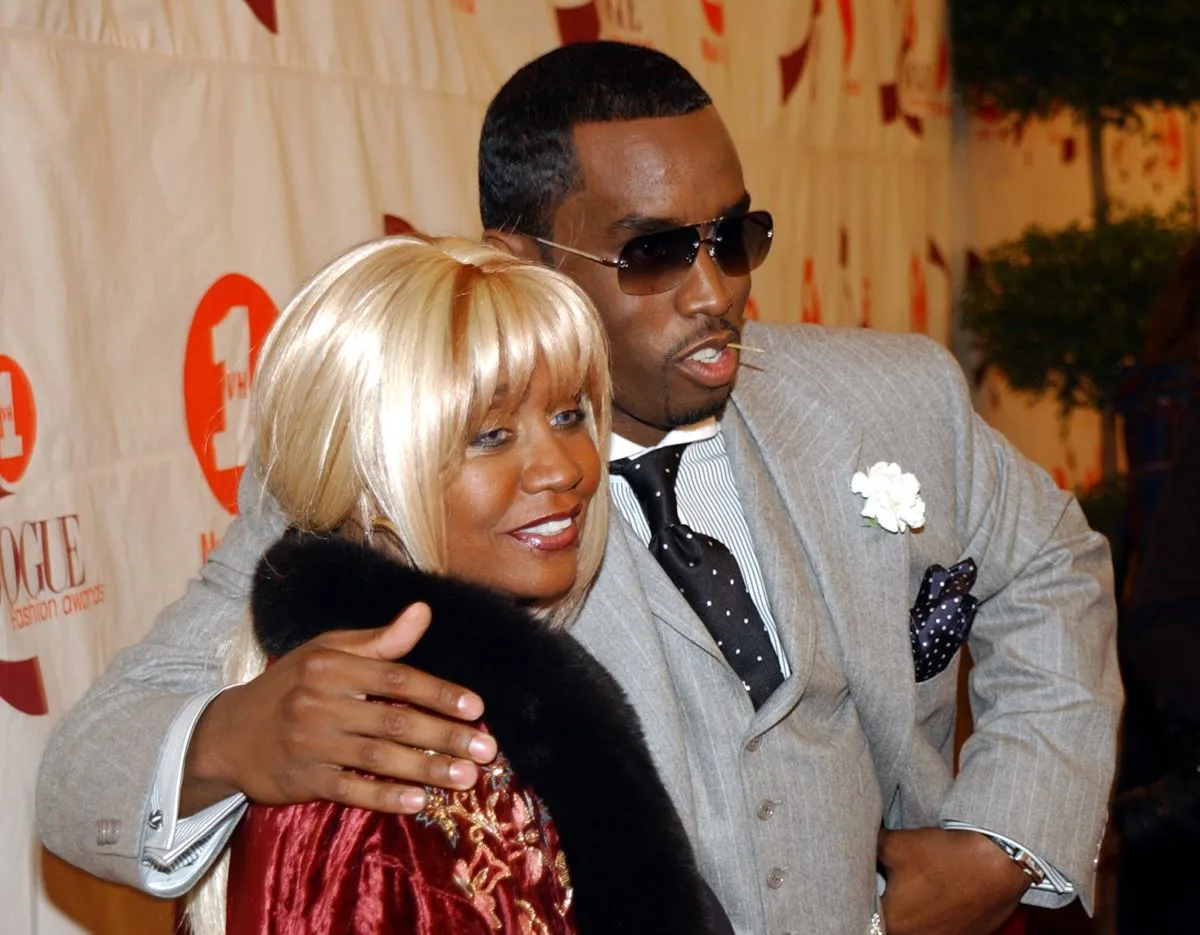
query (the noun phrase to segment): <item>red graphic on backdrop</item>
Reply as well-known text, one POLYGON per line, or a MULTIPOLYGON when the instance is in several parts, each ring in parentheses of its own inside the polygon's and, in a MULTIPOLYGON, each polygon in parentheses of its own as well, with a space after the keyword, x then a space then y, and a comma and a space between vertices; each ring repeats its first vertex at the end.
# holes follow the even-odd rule
MULTIPOLYGON (((88 610, 106 601, 106 585, 89 576, 84 557, 79 514, 68 514, 51 518, 26 520, 0 527, 0 606, 7 607, 8 626, 17 631, 88 610)), ((0 697, 19 711, 32 715, 47 714, 47 709, 38 660, 34 658, 20 660, 0 660, 0 697)))
POLYGON ((945 98, 950 76, 949 46, 944 22, 932 45, 921 40, 929 37, 921 32, 930 26, 917 15, 916 0, 906 0, 895 80, 880 84, 881 119, 886 126, 901 118, 908 129, 918 138, 924 135, 924 116, 931 115, 945 117, 949 112, 949 104, 945 98))
POLYGON ((981 254, 977 251, 969 249, 966 251, 965 274, 967 279, 971 280, 984 275, 984 264, 981 254))
POLYGON ((389 236, 400 235, 413 232, 417 229, 404 218, 386 213, 382 215, 384 236, 389 236))
POLYGON ((188 336, 184 363, 183 386, 188 432, 191 445, 213 495, 231 513, 236 513, 236 494, 244 464, 244 446, 248 440, 250 389, 261 345, 277 314, 271 297, 254 280, 239 274, 229 274, 216 281, 205 294, 196 309, 188 336))
POLYGON ((910 330, 922 334, 928 334, 928 294, 923 262, 920 256, 915 253, 910 256, 909 285, 910 311, 910 330))
POLYGON ((760 313, 755 299, 752 296, 747 299, 744 315, 744 320, 758 321, 760 313))
POLYGON ((801 299, 801 321, 807 323, 821 323, 821 304, 815 276, 815 266, 812 258, 806 258, 804 262, 801 299))
POLYGON ((809 61, 816 34, 817 18, 821 11, 821 0, 813 0, 813 8, 808 35, 795 50, 780 57, 781 89, 782 102, 786 104, 802 78, 809 61))
POLYGON ((936 91, 941 92, 945 90, 949 82, 950 70, 950 61, 948 37, 943 33, 938 46, 938 61, 935 85, 936 91))
POLYGON ((855 42, 855 17, 853 0, 838 0, 839 19, 842 27, 843 37, 843 57, 842 64, 844 70, 849 70, 853 54, 855 42))
POLYGON ((0 499, 12 494, 28 467, 34 448, 37 432, 37 416, 31 384, 22 368, 10 357, 0 355, 0 499))
POLYGON ((723 37, 725 32, 724 11, 724 0, 701 0, 704 15, 709 27, 716 36, 723 37))
POLYGON ((1183 133, 1178 114, 1174 110, 1154 114, 1140 150, 1141 162, 1135 166, 1135 150, 1139 149, 1136 140, 1127 135, 1116 136, 1111 148, 1111 161, 1117 177, 1122 183, 1128 183, 1136 170, 1142 179, 1148 182, 1154 194, 1160 194, 1168 183, 1176 185, 1183 165, 1183 133))
POLYGON ((278 34, 276 7, 275 0, 244 0, 247 6, 262 25, 273 34, 278 34))
MULTIPOLYGON (((943 31, 937 45, 937 59, 931 82, 928 75, 921 76, 925 84, 930 85, 934 91, 940 92, 946 88, 949 78, 949 53, 948 40, 943 31)), ((901 48, 902 57, 907 58, 915 51, 918 38, 918 19, 915 6, 916 0, 908 0, 906 9, 901 48)))
MULTIPOLYGON (((0 607, 6 607, 10 629, 19 630, 86 609, 105 601, 105 584, 88 579, 81 541, 81 524, 78 512, 49 518, 25 519, 0 526, 0 607)), ((10 357, 0 357, 0 497, 11 495, 28 467, 36 438, 36 412, 31 386, 23 370, 10 357)), ((29 678, 12 674, 20 669, 10 669, 9 684, 28 685, 29 678)), ((27 665, 36 660, 27 660, 23 663, 3 663, 10 666, 27 665)))
POLYGON ((884 83, 880 87, 881 120, 885 125, 889 125, 895 121, 899 115, 899 100, 898 85, 894 83, 884 83))
POLYGON ((839 231, 839 255, 838 259, 841 287, 841 303, 840 314, 842 323, 856 322, 859 327, 867 328, 871 327, 871 279, 867 276, 863 276, 860 281, 860 289, 857 300, 854 291, 853 273, 850 267, 851 242, 847 228, 841 227, 839 231))
POLYGON ((724 8, 724 0, 700 0, 704 16, 708 29, 708 34, 701 37, 701 57, 706 61, 716 64, 723 64, 727 62, 728 58, 724 36, 725 31, 724 8))
MULTIPOLYGON (((915 0, 907 0, 900 54, 899 77, 900 82, 907 80, 907 66, 908 60, 916 44, 917 34, 917 20, 915 6, 915 0)), ((920 117, 903 112, 904 122, 913 133, 918 137, 923 135, 923 124, 920 117)), ((897 98, 897 110, 900 111, 899 98, 897 98)))
POLYGON ((640 33, 642 29, 642 24, 639 17, 636 0, 601 0, 604 9, 605 19, 618 29, 625 32, 640 33))
POLYGON ((562 45, 599 40, 601 28, 600 16, 596 0, 580 5, 568 7, 556 7, 555 11, 558 29, 562 45))
POLYGON ((1164 117, 1158 134, 1163 150, 1164 163, 1168 171, 1174 175, 1180 170, 1183 160, 1183 133, 1178 114, 1171 110, 1164 117))
POLYGON ((48 706, 39 663, 37 657, 16 661, 0 660, 0 698, 18 711, 31 716, 42 716, 48 714, 48 706))
POLYGON ((947 261, 935 240, 932 237, 928 239, 928 259, 929 263, 940 270, 947 275, 949 273, 947 261))

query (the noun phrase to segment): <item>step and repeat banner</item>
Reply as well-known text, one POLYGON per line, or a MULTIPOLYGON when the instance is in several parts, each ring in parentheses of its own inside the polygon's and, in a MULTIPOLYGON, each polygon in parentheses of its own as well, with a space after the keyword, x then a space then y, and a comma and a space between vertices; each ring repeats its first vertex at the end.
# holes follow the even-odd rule
POLYGON ((121 647, 138 639, 221 538, 233 510, 257 350, 276 313, 307 274, 352 243, 410 228, 477 235, 475 148, 484 108, 499 84, 525 61, 562 43, 604 37, 652 45, 678 57, 709 88, 738 143, 755 203, 776 213, 776 252, 755 278, 752 314, 769 321, 810 321, 924 332, 947 341, 952 278, 964 252, 954 243, 948 53, 941 0, 301 0, 0 0, 0 750, 0 901, 4 933, 151 932, 169 929, 170 907, 91 880, 45 855, 34 838, 33 788, 47 732, 121 647))

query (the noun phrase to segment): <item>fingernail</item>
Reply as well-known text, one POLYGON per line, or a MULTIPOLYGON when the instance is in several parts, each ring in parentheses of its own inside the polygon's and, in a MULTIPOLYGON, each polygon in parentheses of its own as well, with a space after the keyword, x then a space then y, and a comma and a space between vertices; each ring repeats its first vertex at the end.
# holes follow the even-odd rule
POLYGON ((472 782, 474 774, 474 768, 469 764, 461 762, 455 762, 449 766, 448 772, 451 780, 455 783, 464 786, 472 782))
POLYGON ((494 739, 487 736, 477 736, 469 742, 468 749, 472 758, 480 762, 488 762, 496 756, 496 748, 494 739))
POLYGON ((416 812, 422 810, 425 806, 427 802, 427 795, 423 790, 417 789, 409 789, 400 794, 399 799, 400 806, 404 809, 409 811, 416 812))
POLYGON ((470 694, 466 694, 459 697, 456 706, 458 713, 469 717, 477 717, 479 712, 482 707, 482 701, 475 696, 470 694))

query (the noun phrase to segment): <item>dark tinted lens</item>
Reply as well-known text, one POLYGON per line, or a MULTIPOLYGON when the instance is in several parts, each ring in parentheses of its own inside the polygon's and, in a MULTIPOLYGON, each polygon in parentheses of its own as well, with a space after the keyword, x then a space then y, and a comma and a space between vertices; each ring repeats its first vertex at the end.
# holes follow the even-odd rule
POLYGON ((698 244, 699 233, 694 227, 671 229, 634 238, 623 247, 619 255, 618 286, 628 295, 647 295, 665 291, 680 283, 693 261, 698 244))
POLYGON ((715 257, 722 270, 729 276, 744 276, 761 265, 769 251, 772 241, 773 221, 768 211, 755 211, 745 215, 728 218, 719 223, 714 233, 715 245, 715 257))

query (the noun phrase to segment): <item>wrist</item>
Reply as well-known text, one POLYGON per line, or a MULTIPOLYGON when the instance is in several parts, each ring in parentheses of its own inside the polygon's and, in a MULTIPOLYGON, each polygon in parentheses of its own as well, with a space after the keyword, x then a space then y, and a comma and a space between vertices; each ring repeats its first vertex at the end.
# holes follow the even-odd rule
POLYGON ((1014 864, 1018 866, 1029 881, 1029 885, 1036 885, 1045 881, 1046 875, 1032 854, 1024 848, 1017 845, 1009 845, 995 839, 990 839, 1014 864))
POLYGON ((1023 849, 1017 849, 1024 857, 1024 861, 1018 861, 1001 842, 985 833, 978 831, 958 831, 970 835, 975 839, 973 849, 981 862, 980 867, 995 880, 1020 895, 1034 883, 1040 881, 1044 876, 1030 855, 1023 849))
POLYGON ((189 742, 185 756, 180 798, 180 816, 185 817, 227 797, 242 791, 228 755, 232 747, 228 725, 231 721, 229 714, 237 705, 235 696, 240 687, 233 687, 214 697, 197 721, 189 742))

